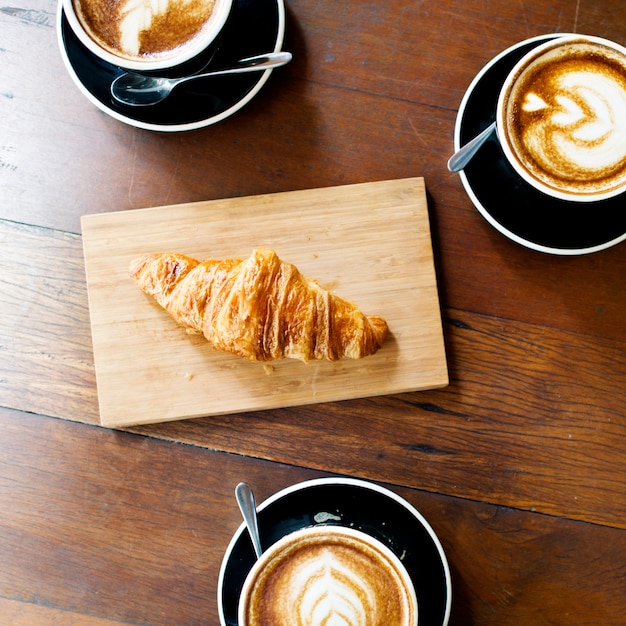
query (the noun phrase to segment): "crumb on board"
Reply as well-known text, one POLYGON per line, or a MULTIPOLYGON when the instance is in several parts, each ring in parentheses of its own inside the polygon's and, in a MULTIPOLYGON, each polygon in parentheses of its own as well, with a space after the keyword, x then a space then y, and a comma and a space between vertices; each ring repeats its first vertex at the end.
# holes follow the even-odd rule
POLYGON ((274 370, 274 366, 268 364, 264 364, 263 367, 264 370, 267 376, 272 374, 274 370))
POLYGON ((193 379, 195 375, 191 372, 186 372, 184 376, 188 381, 194 380, 193 379))

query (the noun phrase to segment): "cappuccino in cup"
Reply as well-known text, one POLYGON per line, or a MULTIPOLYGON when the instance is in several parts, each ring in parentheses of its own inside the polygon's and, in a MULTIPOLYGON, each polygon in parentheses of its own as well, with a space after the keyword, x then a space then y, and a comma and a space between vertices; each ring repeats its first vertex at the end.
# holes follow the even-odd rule
POLYGON ((218 35, 229 16, 233 0, 63 0, 65 13, 72 30, 89 50, 104 60, 127 69, 144 70, 162 69, 182 64, 204 51, 218 35))
POLYGON ((291 533, 269 548, 255 564, 246 579, 239 602, 238 623, 242 626, 258 626, 265 623, 274 626, 313 626, 339 624, 343 626, 372 626, 382 624, 386 626, 417 626, 418 616, 417 600, 413 584, 405 568, 394 553, 377 540, 362 532, 339 526, 315 526, 291 533))
POLYGON ((544 193, 564 200, 586 202, 609 198, 626 191, 626 48, 601 38, 572 35, 558 38, 535 48, 516 65, 507 78, 500 93, 497 109, 497 127, 499 139, 507 159, 522 178, 544 193))

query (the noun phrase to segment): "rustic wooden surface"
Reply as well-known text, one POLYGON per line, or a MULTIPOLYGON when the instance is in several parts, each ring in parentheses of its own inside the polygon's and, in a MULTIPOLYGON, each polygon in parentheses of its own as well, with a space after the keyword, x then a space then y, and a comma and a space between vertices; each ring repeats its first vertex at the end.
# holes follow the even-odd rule
POLYGON ((0 7, 0 552, 0 623, 10 625, 217 624, 216 583, 222 555, 240 520, 232 492, 239 479, 249 480, 262 498, 293 482, 332 472, 384 482, 420 509, 441 538, 452 568, 455 601, 450 625, 626 624, 626 244, 590 256, 559 258, 529 251, 501 237, 474 210, 457 176, 447 173, 456 111, 467 85, 486 62, 516 41, 551 32, 583 32, 626 43, 623 0, 518 0, 351 2, 287 0, 287 47, 295 61, 275 74, 250 106, 217 126, 179 135, 136 130, 102 114, 81 95, 63 68, 54 30, 56 3, 51 0, 22 0, 0 7), (409 177, 422 176, 426 181, 451 385, 444 389, 143 426, 124 431, 100 428, 79 218, 86 214, 409 177))
POLYGON ((83 216, 82 233, 101 426, 124 426, 392 394, 447 386, 448 379, 424 181, 420 177, 195 203, 83 216), (253 363, 213 349, 202 335, 186 334, 152 299, 147 297, 129 276, 129 264, 144 253, 176 251, 198 259, 248 258, 253 249, 261 247, 274 248, 285 262, 293 263, 305 277, 316 279, 322 287, 356 304, 367 314, 375 314, 386 319, 390 333, 381 350, 366 359, 297 363, 289 359, 266 364, 253 363))

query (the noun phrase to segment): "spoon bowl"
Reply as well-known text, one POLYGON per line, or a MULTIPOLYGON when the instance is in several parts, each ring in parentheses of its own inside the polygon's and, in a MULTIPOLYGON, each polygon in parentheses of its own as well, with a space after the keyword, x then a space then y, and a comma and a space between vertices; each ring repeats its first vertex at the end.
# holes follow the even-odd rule
POLYGON ((168 78, 129 72, 121 75, 114 80, 111 85, 111 96, 119 103, 131 106, 148 106, 156 104, 166 99, 175 87, 186 82, 224 75, 252 72, 270 69, 284 65, 291 61, 293 55, 288 52, 275 52, 241 59, 233 67, 176 78, 168 78))
POLYGON ((486 140, 489 139, 496 129, 496 122, 493 122, 479 134, 462 147, 449 158, 447 166, 450 172, 458 172, 465 168, 466 166, 486 140))

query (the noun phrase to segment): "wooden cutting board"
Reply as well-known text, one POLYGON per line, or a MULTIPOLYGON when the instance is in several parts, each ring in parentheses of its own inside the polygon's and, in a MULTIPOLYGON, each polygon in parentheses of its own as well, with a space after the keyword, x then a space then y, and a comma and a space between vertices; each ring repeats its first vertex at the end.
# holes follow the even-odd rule
POLYGON ((418 390, 446 386, 448 378, 424 184, 423 178, 396 180, 82 216, 83 239, 101 423, 113 427, 322 402, 418 390), (305 276, 316 279, 325 288, 356 303, 365 313, 386 317, 391 333, 380 352, 364 359, 304 363, 290 359, 274 362, 269 367, 214 350, 201 336, 188 335, 151 298, 142 293, 128 274, 129 261, 146 252, 174 251, 198 258, 246 258, 255 247, 273 247, 282 259, 295 264, 305 276))

